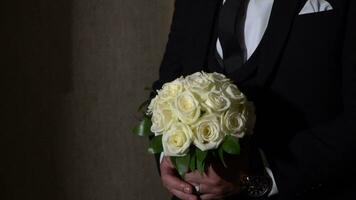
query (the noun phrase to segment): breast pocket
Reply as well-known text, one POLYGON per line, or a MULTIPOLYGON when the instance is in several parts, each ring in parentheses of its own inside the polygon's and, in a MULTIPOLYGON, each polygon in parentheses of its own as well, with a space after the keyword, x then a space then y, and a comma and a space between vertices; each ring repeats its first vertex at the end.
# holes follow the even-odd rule
MULTIPOLYGON (((303 78, 307 81, 313 82, 314 78, 318 77, 322 80, 331 80, 330 76, 334 76, 334 74, 338 73, 338 63, 344 36, 344 32, 342 27, 345 22, 336 11, 324 11, 326 12, 315 13, 296 16, 293 23, 286 47, 285 52, 286 59, 285 60, 285 68, 280 70, 292 71, 298 74, 302 74, 303 78)), ((299 77, 294 81, 300 81, 299 77)), ((324 82, 320 81, 320 84, 325 84, 324 82)))
POLYGON ((289 42, 294 43, 292 44, 306 48, 310 48, 310 50, 321 51, 329 49, 332 46, 337 45, 341 36, 342 28, 343 21, 338 12, 331 10, 332 11, 327 11, 315 13, 299 15, 295 18, 291 32, 290 39, 293 40, 289 42))
POLYGON ((294 24, 294 28, 296 29, 300 29, 312 31, 323 31, 323 32, 327 31, 327 33, 330 29, 334 29, 337 28, 338 24, 337 24, 339 17, 338 13, 334 10, 329 10, 331 11, 326 11, 313 13, 298 15, 295 20, 294 24))

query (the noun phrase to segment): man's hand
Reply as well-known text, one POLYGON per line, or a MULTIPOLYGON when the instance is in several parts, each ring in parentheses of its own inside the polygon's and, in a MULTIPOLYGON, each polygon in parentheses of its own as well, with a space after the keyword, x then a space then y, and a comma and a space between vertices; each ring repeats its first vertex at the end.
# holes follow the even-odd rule
POLYGON ((201 174, 201 173, 197 171, 191 172, 186 174, 184 178, 189 184, 199 187, 200 199, 205 200, 212 200, 221 199, 233 195, 241 193, 242 189, 240 184, 241 176, 247 175, 248 168, 247 161, 247 157, 243 156, 244 157, 232 157, 229 159, 227 159, 227 169, 219 163, 214 163, 207 168, 205 173, 201 174))
POLYGON ((198 197, 194 194, 193 193, 193 186, 180 178, 177 174, 177 173, 172 164, 169 158, 165 157, 164 157, 160 165, 161 175, 161 179, 164 186, 167 189, 174 195, 179 198, 183 200, 198 200, 198 197))
POLYGON ((199 187, 200 199, 205 200, 221 199, 228 196, 235 194, 237 194, 240 192, 239 181, 227 180, 219 175, 211 165, 204 174, 199 173, 201 172, 196 171, 189 173, 185 175, 185 180, 191 184, 199 187))

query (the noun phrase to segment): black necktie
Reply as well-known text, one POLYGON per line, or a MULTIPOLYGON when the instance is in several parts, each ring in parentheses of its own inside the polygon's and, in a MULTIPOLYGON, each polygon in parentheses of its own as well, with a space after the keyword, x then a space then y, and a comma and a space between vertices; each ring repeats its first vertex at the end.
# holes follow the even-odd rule
POLYGON ((244 53, 241 44, 243 33, 242 29, 243 25, 243 21, 245 10, 245 0, 226 0, 224 4, 221 8, 220 13, 218 25, 218 35, 223 51, 223 57, 222 63, 225 71, 229 73, 242 66, 244 62, 244 53))

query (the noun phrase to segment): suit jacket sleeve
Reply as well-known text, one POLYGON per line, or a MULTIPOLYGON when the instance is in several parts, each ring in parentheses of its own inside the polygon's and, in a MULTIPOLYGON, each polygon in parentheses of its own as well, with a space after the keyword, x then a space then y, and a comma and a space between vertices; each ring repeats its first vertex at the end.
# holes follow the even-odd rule
MULTIPOLYGON (((184 43, 186 36, 185 23, 181 23, 186 21, 184 13, 184 7, 187 1, 181 0, 176 0, 174 6, 174 11, 172 21, 164 55, 159 69, 159 79, 155 81, 152 85, 152 90, 150 94, 150 98, 153 98, 157 93, 156 91, 161 88, 164 83, 171 81, 177 78, 181 75, 182 70, 182 66, 180 62, 181 55, 183 51, 184 43)), ((158 167, 160 163, 160 154, 156 154, 155 156, 158 167)))
POLYGON ((156 90, 161 88, 164 83, 171 81, 179 77, 182 71, 182 66, 180 62, 181 54, 183 53, 184 43, 187 33, 184 22, 187 20, 187 16, 184 15, 184 8, 187 1, 181 0, 176 0, 175 3, 173 16, 167 43, 165 51, 159 70, 159 79, 154 82, 152 86, 152 90, 151 97, 156 94, 156 90))
POLYGON ((276 180, 280 195, 285 199, 289 199, 293 196, 303 195, 303 193, 321 190, 326 187, 332 191, 335 186, 341 184, 338 180, 343 180, 347 177, 355 177, 355 159, 354 152, 356 152, 356 54, 356 27, 353 20, 356 19, 356 1, 350 0, 345 29, 342 57, 342 99, 343 112, 333 120, 308 130, 304 130, 296 135, 289 144, 288 147, 291 154, 291 159, 285 160, 268 155, 272 166, 272 170, 276 180))

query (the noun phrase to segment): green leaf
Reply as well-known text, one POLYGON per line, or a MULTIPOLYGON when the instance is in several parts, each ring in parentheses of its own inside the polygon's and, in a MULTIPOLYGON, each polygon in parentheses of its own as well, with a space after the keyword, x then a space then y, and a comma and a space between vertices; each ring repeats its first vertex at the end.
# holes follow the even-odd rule
POLYGON ((225 168, 227 168, 227 166, 224 159, 224 151, 221 145, 218 150, 218 152, 219 158, 225 168))
POLYGON ((153 134, 150 129, 152 125, 152 123, 150 117, 146 116, 145 116, 139 124, 138 126, 137 126, 133 129, 133 133, 139 136, 149 136, 153 135, 153 134))
POLYGON ((218 157, 217 152, 216 150, 211 150, 213 151, 210 151, 213 157, 216 158, 218 157))
POLYGON ((239 155, 240 153, 240 148, 239 139, 233 136, 229 135, 227 136, 226 136, 224 141, 222 145, 223 150, 227 153, 234 155, 239 155))
POLYGON ((196 169, 196 162, 197 158, 196 160, 196 155, 195 151, 191 151, 193 150, 189 151, 191 152, 191 156, 190 160, 189 167, 191 171, 195 171, 196 169))
POLYGON ((162 135, 158 136, 156 136, 151 139, 150 142, 148 150, 149 153, 154 154, 160 153, 163 152, 162 139, 162 135))
POLYGON ((182 177, 187 173, 190 161, 190 155, 189 153, 185 156, 181 157, 177 157, 175 158, 176 168, 180 176, 182 177))
POLYGON ((198 148, 197 147, 195 152, 196 154, 196 159, 197 157, 196 161, 197 169, 201 172, 199 173, 203 173, 205 170, 205 160, 207 156, 207 151, 202 151, 198 148))
POLYGON ((199 170, 199 171, 202 175, 205 171, 205 163, 206 165, 205 159, 201 164, 201 165, 198 170, 199 170))
POLYGON ((144 111, 143 110, 144 108, 149 105, 150 101, 151 103, 150 99, 145 101, 138 107, 138 112, 144 111))

